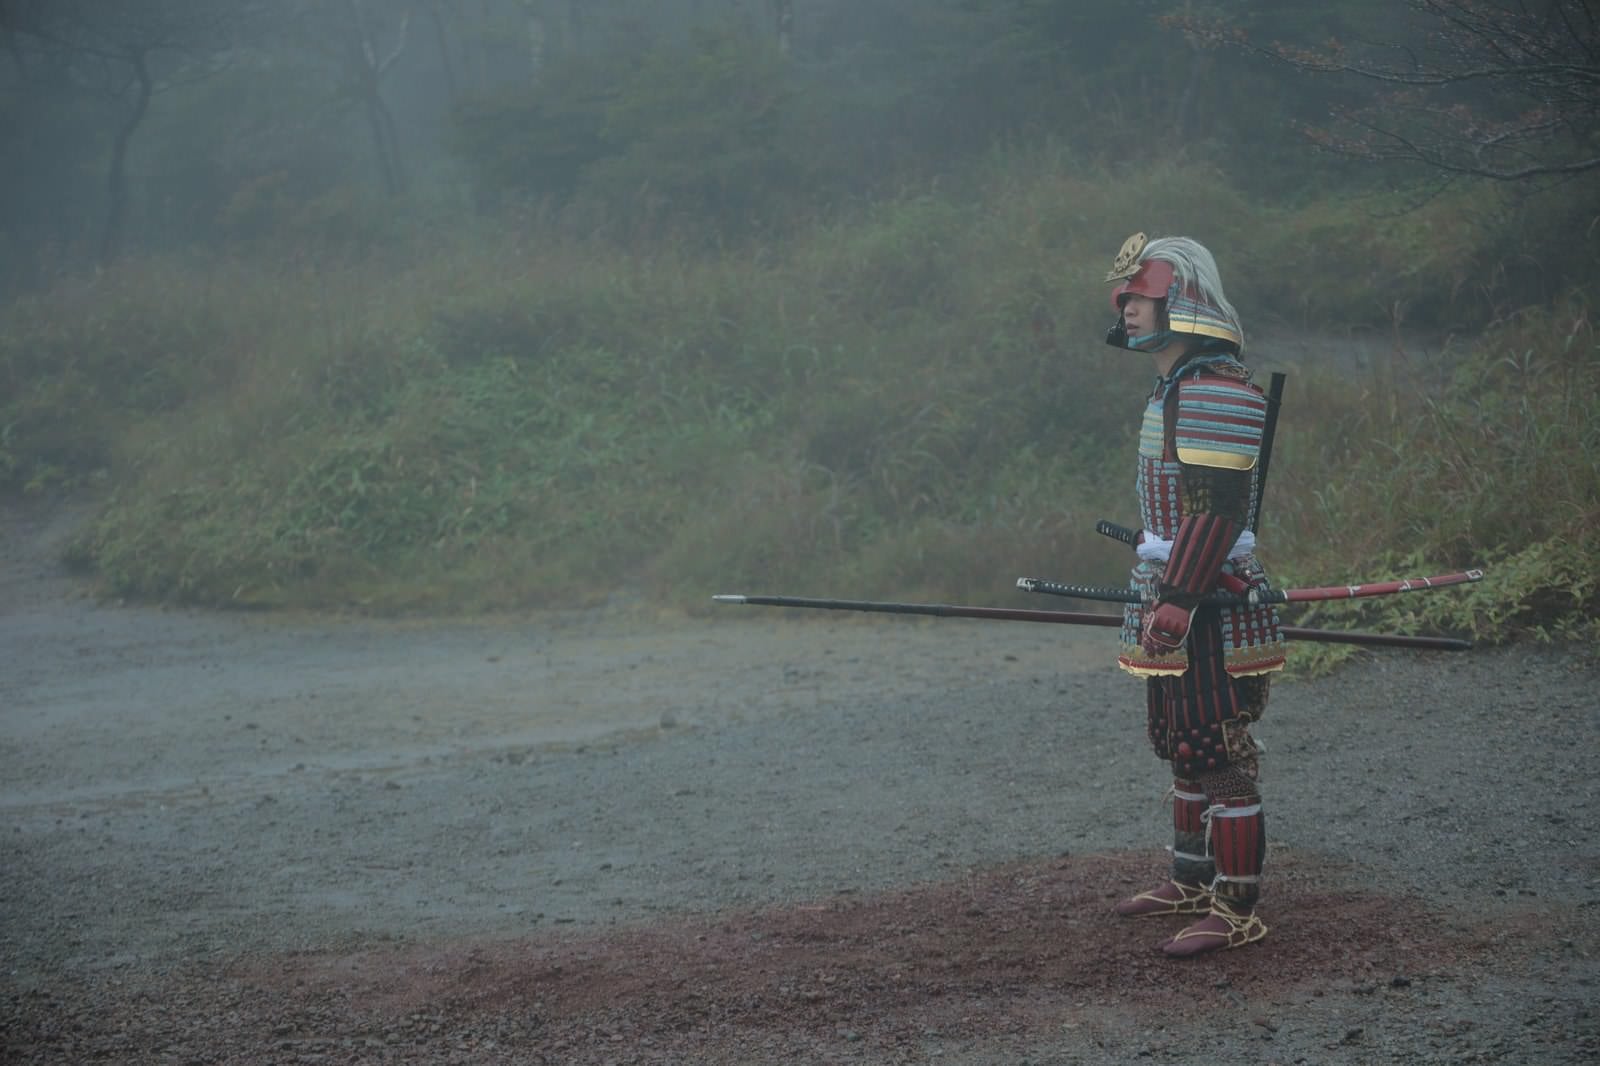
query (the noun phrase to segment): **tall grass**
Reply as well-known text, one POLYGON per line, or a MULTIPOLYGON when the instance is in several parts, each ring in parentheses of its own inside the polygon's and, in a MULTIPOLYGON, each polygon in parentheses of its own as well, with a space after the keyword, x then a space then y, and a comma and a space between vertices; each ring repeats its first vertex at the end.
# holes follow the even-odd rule
POLYGON ((1485 582, 1464 590, 1325 605, 1305 617, 1405 629, 1443 629, 1483 639, 1594 637, 1600 610, 1600 346, 1586 301, 1574 293, 1543 307, 1529 308, 1428 364, 1385 376, 1359 395, 1320 384, 1331 403, 1315 426, 1323 444, 1315 446, 1301 429, 1295 459, 1304 480, 1288 542, 1295 572, 1311 574, 1422 576, 1447 569, 1485 568, 1485 582))
MULTIPOLYGON (((1108 178, 1045 152, 1001 159, 966 184, 911 193, 816 226, 791 242, 708 256, 670 245, 627 250, 524 232, 461 234, 420 254, 312 270, 274 270, 252 263, 146 263, 9 307, 0 316, 0 477, 13 491, 103 482, 105 507, 74 553, 118 595, 196 603, 458 611, 591 602, 623 587, 694 608, 712 591, 746 590, 1008 601, 1018 574, 1119 581, 1122 551, 1091 532, 1097 517, 1132 522, 1131 451, 1149 364, 1104 347, 1103 264, 1129 231, 1190 232, 1216 247, 1236 303, 1304 331, 1388 321, 1400 301, 1433 326, 1483 316, 1483 291, 1444 272, 1493 274, 1512 237, 1485 223, 1441 249, 1420 221, 1402 228, 1337 202, 1263 216, 1216 174, 1180 167, 1108 178)), ((1485 584, 1472 617, 1394 618, 1492 633, 1512 626, 1566 632, 1592 603, 1595 471, 1594 340, 1581 298, 1509 318, 1478 345, 1458 344, 1447 376, 1411 380, 1402 365, 1296 377, 1268 512, 1276 564, 1306 578, 1374 577, 1411 566, 1488 562, 1525 576, 1514 590, 1485 584), (1592 590, 1562 600, 1555 587, 1592 590)), ((1430 204, 1432 223, 1484 209, 1478 193, 1430 204)))

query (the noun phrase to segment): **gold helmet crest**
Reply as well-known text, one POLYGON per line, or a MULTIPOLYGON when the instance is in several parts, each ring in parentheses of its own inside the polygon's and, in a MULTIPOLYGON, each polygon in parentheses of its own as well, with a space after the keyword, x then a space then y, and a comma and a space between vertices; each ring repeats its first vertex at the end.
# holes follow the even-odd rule
POLYGON ((1140 256, 1147 243, 1146 233, 1138 232, 1127 238, 1114 260, 1111 269, 1104 278, 1106 282, 1130 278, 1137 272, 1140 264, 1140 256))

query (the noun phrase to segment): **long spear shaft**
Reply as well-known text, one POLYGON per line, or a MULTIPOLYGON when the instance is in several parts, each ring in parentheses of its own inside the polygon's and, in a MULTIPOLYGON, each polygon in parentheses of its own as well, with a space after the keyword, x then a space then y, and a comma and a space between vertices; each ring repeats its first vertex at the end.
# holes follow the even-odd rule
MULTIPOLYGON (((904 603, 795 597, 725 594, 712 596, 717 603, 965 618, 1108 627, 1121 627, 1122 619, 1118 616, 1100 614, 935 604, 904 603)), ((1279 630, 1286 639, 1303 641, 1448 651, 1465 651, 1471 648, 1471 642, 1454 638, 1379 634, 1355 631, 1333 631, 1283 625, 1279 630)))

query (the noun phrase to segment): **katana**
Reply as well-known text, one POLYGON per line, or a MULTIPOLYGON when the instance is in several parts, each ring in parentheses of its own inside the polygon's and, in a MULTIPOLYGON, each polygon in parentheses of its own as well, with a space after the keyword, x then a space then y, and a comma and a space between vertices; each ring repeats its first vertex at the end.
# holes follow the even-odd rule
MULTIPOLYGON (((830 610, 1108 627, 1121 627, 1121 616, 1102 614, 937 604, 907 603, 760 595, 720 594, 711 598, 718 603, 830 610)), ((1472 642, 1455 638, 1380 634, 1356 631, 1324 630, 1283 625, 1279 631, 1289 640, 1445 651, 1464 651, 1472 648, 1472 642)))
MULTIPOLYGON (((1480 581, 1484 575, 1480 568, 1460 572, 1393 581, 1340 586, 1274 590, 1253 590, 1246 594, 1207 596, 1199 603, 1210 606, 1238 606, 1310 602, 1371 597, 1447 587, 1480 581)), ((1060 583, 1041 579, 1024 577, 1017 579, 1016 586, 1025 591, 1074 598, 1123 603, 1142 603, 1146 599, 1134 590, 1060 583)))

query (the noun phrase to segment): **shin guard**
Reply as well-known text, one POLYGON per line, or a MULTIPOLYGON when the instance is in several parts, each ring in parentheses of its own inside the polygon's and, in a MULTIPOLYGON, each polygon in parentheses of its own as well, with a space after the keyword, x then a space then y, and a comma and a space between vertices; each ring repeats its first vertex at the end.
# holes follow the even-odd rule
POLYGON ((1215 868, 1207 849, 1205 816, 1208 800, 1199 782, 1179 778, 1174 780, 1172 791, 1174 831, 1173 862, 1173 880, 1183 884, 1209 886, 1215 877, 1215 868))
POLYGON ((1213 890, 1218 899, 1232 907, 1236 912, 1247 913, 1254 907, 1259 895, 1259 885, 1265 852, 1264 815, 1259 797, 1224 799, 1204 813, 1211 853, 1216 871, 1213 890))
POLYGON ((1175 780, 1169 796, 1173 799, 1174 836, 1172 878, 1157 887, 1120 901, 1115 908, 1116 913, 1126 917, 1205 914, 1212 905, 1210 886, 1215 876, 1213 865, 1207 855, 1205 813, 1207 809, 1207 798, 1198 783, 1180 778, 1175 780))

